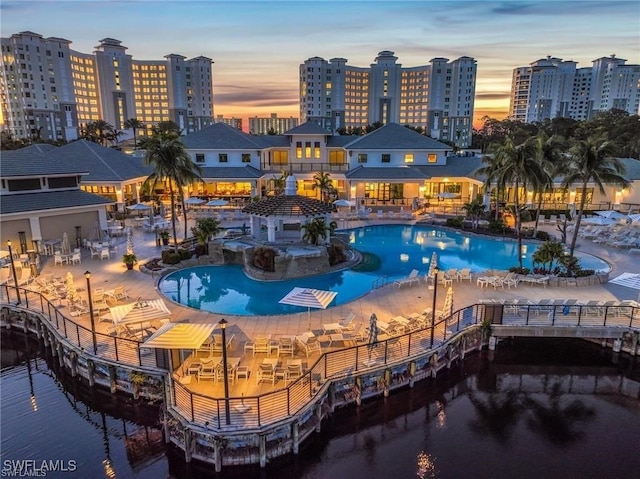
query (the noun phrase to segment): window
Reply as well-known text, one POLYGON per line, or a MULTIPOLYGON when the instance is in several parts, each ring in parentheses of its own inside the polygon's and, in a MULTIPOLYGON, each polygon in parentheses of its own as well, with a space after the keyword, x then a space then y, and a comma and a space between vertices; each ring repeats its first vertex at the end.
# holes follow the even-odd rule
POLYGON ((273 152, 273 164, 276 165, 286 165, 288 162, 288 151, 277 151, 277 150, 273 152))
POLYGON ((414 159, 414 154, 410 153, 406 153, 404 156, 404 159, 405 163, 413 163, 414 159))
POLYGON ((311 158, 311 142, 305 142, 305 158, 311 158))
POLYGON ((358 157, 358 163, 367 163, 367 154, 363 153, 359 153, 357 159, 358 157))
POLYGON ((428 163, 436 163, 437 161, 437 154, 431 153, 432 154, 428 154, 428 163))
POLYGON ((302 144, 301 142, 297 142, 296 145, 296 157, 297 159, 301 159, 302 157, 302 144))
POLYGON ((202 153, 196 153, 195 157, 196 161, 196 163, 204 163, 205 161, 205 155, 202 153))
POLYGON ((241 159, 242 157, 242 163, 250 163, 251 161, 251 154, 245 153, 243 153, 241 159))
POLYGON ((346 153, 343 151, 330 151, 329 154, 329 163, 331 164, 335 164, 339 165, 344 164, 345 157, 344 153, 346 153))
POLYGON ((390 163, 390 159, 391 155, 389 154, 382 154, 381 157, 381 162, 384 163, 390 163))
POLYGON ((220 153, 218 156, 219 156, 219 162, 222 163, 227 163, 228 161, 228 159, 227 154, 220 153))
POLYGON ((314 157, 315 159, 319 159, 320 157, 320 142, 315 142, 314 145, 314 157))

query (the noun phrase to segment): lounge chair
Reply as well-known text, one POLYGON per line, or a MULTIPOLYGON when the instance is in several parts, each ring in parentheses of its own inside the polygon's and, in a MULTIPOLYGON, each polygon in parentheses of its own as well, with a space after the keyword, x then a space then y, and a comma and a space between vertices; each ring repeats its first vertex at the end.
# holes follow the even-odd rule
POLYGON ((472 281, 472 276, 471 269, 469 268, 464 268, 457 273, 457 280, 460 281, 469 280, 470 284, 472 281))
POLYGON ((321 352, 321 346, 319 342, 315 336, 310 332, 306 332, 301 335, 296 336, 296 343, 301 350, 306 354, 307 358, 315 352, 321 352))
POLYGON ((509 272, 506 277, 502 279, 502 284, 508 286, 508 290, 512 286, 517 287, 519 280, 517 276, 517 273, 513 272, 509 272))
POLYGON ((417 283, 421 282, 418 276, 419 272, 417 269, 413 269, 409 275, 407 277, 399 279, 394 281, 394 284, 400 287, 405 284, 410 284, 417 283))
POLYGON ((355 318, 355 315, 352 311, 348 316, 335 323, 323 323, 323 332, 325 335, 329 331, 336 331, 343 332, 344 330, 348 330, 353 328, 352 322, 355 318))

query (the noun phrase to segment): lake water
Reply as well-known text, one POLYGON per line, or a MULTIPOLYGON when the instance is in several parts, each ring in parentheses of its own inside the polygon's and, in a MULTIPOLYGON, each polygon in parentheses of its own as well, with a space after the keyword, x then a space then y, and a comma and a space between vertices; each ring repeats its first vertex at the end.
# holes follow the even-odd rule
POLYGON ((81 386, 65 374, 55 375, 55 363, 45 361, 37 352, 24 353, 27 343, 21 335, 2 333, 1 423, 2 469, 21 460, 75 462, 76 472, 49 472, 46 477, 119 478, 265 478, 300 479, 369 477, 375 478, 619 478, 636 477, 640 467, 640 371, 628 357, 617 358, 598 346, 575 341, 555 340, 520 340, 512 345, 501 344, 490 362, 487 352, 469 358, 438 378, 395 393, 388 398, 367 401, 360 407, 343 408, 322 426, 322 433, 305 446, 299 456, 276 461, 263 471, 256 467, 226 470, 215 476, 212 466, 186 465, 180 453, 165 449, 157 427, 158 411, 156 406, 140 404, 81 386))

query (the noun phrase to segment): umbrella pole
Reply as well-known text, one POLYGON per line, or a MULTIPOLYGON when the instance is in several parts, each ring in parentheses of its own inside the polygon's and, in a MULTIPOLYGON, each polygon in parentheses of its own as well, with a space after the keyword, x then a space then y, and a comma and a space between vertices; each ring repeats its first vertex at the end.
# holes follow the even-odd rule
POLYGON ((307 330, 310 331, 311 331, 311 322, 310 311, 310 307, 308 307, 308 326, 307 330))

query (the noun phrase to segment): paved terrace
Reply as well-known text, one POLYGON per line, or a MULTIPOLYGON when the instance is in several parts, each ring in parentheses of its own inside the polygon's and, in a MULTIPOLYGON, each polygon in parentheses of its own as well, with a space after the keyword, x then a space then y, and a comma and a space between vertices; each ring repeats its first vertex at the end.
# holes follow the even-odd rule
MULTIPOLYGON (((74 265, 54 265, 53 256, 43 256, 41 275, 51 274, 64 278, 67 272, 72 272, 80 295, 86 295, 85 271, 91 271, 91 287, 111 290, 122 284, 126 290, 130 299, 121 304, 140 298, 146 300, 162 298, 170 309, 172 322, 217 323, 223 316, 218 314, 198 311, 172 303, 160 294, 156 286, 158 278, 139 271, 138 267, 128 272, 120 259, 126 248, 125 238, 121 237, 116 253, 109 259, 92 258, 87 250, 82 250, 82 263, 74 265)), ((328 309, 311 311, 311 329, 317 336, 322 335, 322 324, 336 322, 353 312, 356 316, 355 323, 362 322, 365 327, 372 313, 376 314, 379 320, 389 322, 395 316, 402 315, 407 316, 431 307, 434 291, 423 282, 399 287, 392 284, 372 291, 363 297, 350 303, 328 309)), ((227 336, 235 336, 227 356, 240 358, 241 365, 249 367, 252 376, 247 380, 240 380, 230 386, 230 396, 234 397, 259 395, 285 386, 282 380, 273 385, 268 382, 256 383, 257 364, 265 355, 244 354, 243 344, 257 335, 266 334, 277 340, 278 336, 297 335, 308 330, 308 313, 299 314, 264 316, 224 316, 228 323, 227 336)), ((520 284, 514 288, 479 288, 475 281, 476 273, 472 282, 454 282, 454 311, 476 303, 494 299, 507 300, 524 299, 534 302, 544 299, 564 301, 568 299, 590 301, 637 300, 639 291, 627 287, 610 284, 595 286, 562 288, 520 284)), ((580 239, 578 250, 598 256, 612 265, 611 278, 623 272, 640 273, 640 261, 621 250, 600 245, 580 239)), ((161 248, 156 247, 154 233, 145 233, 141 228, 133 228, 134 249, 140 265, 159 255, 161 248)), ((187 386, 190 390, 215 397, 223 397, 222 385, 213 381, 192 382, 187 386)), ((114 330, 111 321, 96 317, 96 330, 109 335, 114 330)), ((299 352, 294 357, 302 359, 304 369, 310 368, 320 355, 316 352, 308 358, 299 352)), ((439 285, 437 307, 442 308, 446 291, 445 286, 439 285)), ((88 328, 90 324, 88 313, 72 319, 88 328)), ((345 226, 352 227, 380 222, 368 219, 367 221, 351 221, 345 226)), ((239 227, 237 222, 224 222, 223 227, 239 227)), ((69 317, 64 300, 59 311, 69 317)), ((184 231, 184 226, 179 222, 178 231, 184 231)), ((325 352, 336 348, 329 348, 323 343, 325 352)), ((287 358, 280 358, 282 366, 287 358)), ((547 226, 549 232, 553 234, 552 227, 547 226)), ((177 373, 183 374, 182 367, 177 373)))

